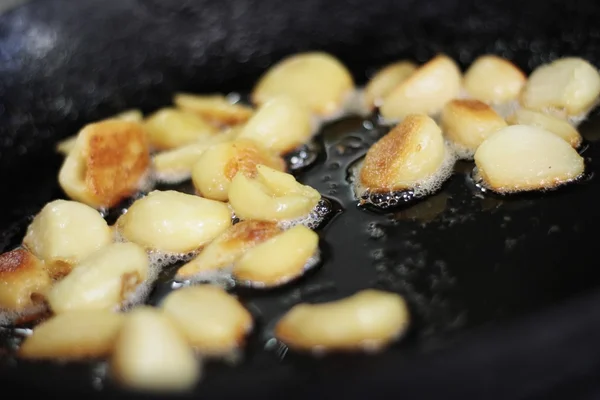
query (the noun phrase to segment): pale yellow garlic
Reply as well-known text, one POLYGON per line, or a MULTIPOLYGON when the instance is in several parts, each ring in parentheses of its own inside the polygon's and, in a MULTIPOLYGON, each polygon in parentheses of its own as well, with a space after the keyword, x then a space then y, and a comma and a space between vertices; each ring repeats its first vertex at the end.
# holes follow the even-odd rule
POLYGON ((313 132, 311 117, 309 111, 304 105, 293 98, 288 96, 278 96, 273 98, 261 105, 255 114, 244 126, 238 136, 241 139, 249 139, 254 140, 269 149, 277 153, 285 153, 308 141, 311 137, 313 132))
POLYGON ((330 54, 319 52, 306 52, 292 55, 282 60, 270 68, 260 79, 254 88, 252 94, 252 101, 256 104, 261 105, 280 95, 288 95, 307 105, 312 113, 321 116, 331 116, 341 110, 347 97, 354 88, 353 78, 348 70, 340 61, 330 54))
POLYGON ((318 251, 319 237, 314 231, 302 225, 297 225, 287 230, 246 251, 242 257, 234 263, 233 276, 238 281, 251 286, 260 287, 272 287, 284 284, 302 275, 307 268, 314 266, 318 258, 318 251))
POLYGON ((343 299, 326 303, 314 304, 299 304, 292 308, 277 324, 275 330, 276 337, 291 348, 304 351, 313 351, 318 352, 337 351, 376 350, 386 347, 405 332, 409 324, 410 315, 405 302, 401 296, 393 293, 369 289, 343 299))
POLYGON ((433 115, 441 111, 444 105, 459 94, 461 83, 461 72, 456 63, 450 58, 444 55, 439 55, 422 66, 392 90, 383 100, 380 112, 385 119, 389 121, 401 119, 411 114, 418 113, 433 115))
POLYGON ((143 128, 140 123, 113 119, 88 125, 83 128, 78 135, 75 146, 66 158, 59 173, 58 179, 61 187, 70 198, 97 208, 103 208, 112 207, 122 200, 138 191, 142 181, 146 175, 150 164, 149 148, 143 128))
POLYGON ((141 245, 148 250, 157 250, 172 253, 187 253, 198 249, 211 241, 231 225, 231 212, 226 204, 196 196, 173 191, 152 191, 145 197, 134 202, 127 212, 117 220, 117 228, 120 234, 127 240, 141 245))
POLYGON ((176 148, 195 142, 202 138, 210 137, 218 132, 218 129, 197 115, 192 113, 173 108, 162 108, 151 115, 145 120, 144 127, 147 133, 149 141, 153 148, 161 150, 176 148))
POLYGON ((569 116, 577 116, 585 113, 595 104, 600 94, 600 75, 597 69, 587 61, 576 57, 566 57, 538 67, 531 74, 524 88, 520 99, 523 106, 529 109, 546 112, 553 109, 564 112, 569 116))
POLYGON ((404 81, 409 78, 409 76, 417 70, 417 65, 410 61, 406 61, 402 60, 388 65, 378 71, 369 81, 364 90, 364 101, 367 107, 370 109, 381 106, 385 97, 395 88, 404 81))
POLYGON ((186 342, 185 338, 178 330, 171 319, 159 310, 148 307, 140 307, 133 310, 127 315, 116 341, 114 351, 110 361, 111 374, 117 381, 126 386, 137 390, 167 392, 188 390, 198 382, 201 374, 201 364, 196 358, 192 350, 186 342))
POLYGON ((181 109, 196 114, 215 125, 220 126, 224 126, 234 125, 246 122, 253 115, 253 108, 242 104, 235 104, 230 102, 225 96, 217 94, 201 95, 183 93, 179 93, 174 96, 174 104, 181 109))
POLYGON ((309 186, 303 185, 296 181, 292 175, 275 170, 263 165, 258 165, 256 178, 251 178, 242 173, 238 173, 232 181, 229 190, 229 202, 238 217, 242 219, 252 219, 266 221, 278 221, 294 219, 308 215, 318 203, 321 197, 319 192, 309 186))
POLYGON ((266 165, 279 171, 285 171, 285 161, 279 156, 253 140, 247 139, 237 139, 232 141, 214 145, 205 151, 194 165, 192 171, 192 178, 194 186, 200 195, 206 198, 222 201, 227 201, 229 188, 231 181, 236 174, 240 172, 251 178, 256 175, 256 166, 260 164, 266 165))
POLYGON ((21 346, 18 353, 20 357, 32 359, 50 359, 69 360, 104 357, 110 354, 114 347, 117 336, 124 320, 124 315, 105 310, 86 310, 84 311, 71 311, 54 316, 35 327, 31 336, 27 337, 21 346))
POLYGON ((484 141, 475 154, 475 160, 479 177, 483 180, 483 184, 490 189, 499 193, 548 189, 576 179, 584 173, 584 160, 567 142, 556 135, 538 127, 522 125, 513 125, 498 131, 484 141))
POLYGON ((466 72, 464 76, 463 85, 469 95, 476 99, 489 104, 496 104, 505 103, 517 99, 527 79, 526 74, 515 65, 509 61, 494 55, 485 55, 477 58, 466 72))
POLYGON ((178 289, 167 296, 161 306, 165 313, 171 318, 190 344, 203 355, 216 356, 230 355, 235 350, 243 345, 247 333, 252 329, 253 323, 252 316, 235 297, 229 294, 220 287, 209 285, 200 285, 178 289))
POLYGON ((52 277, 60 277, 69 273, 73 266, 89 255, 112 242, 113 234, 106 222, 97 211, 86 205, 74 201, 56 200, 47 204, 34 219, 28 228, 23 243, 31 252, 45 262, 46 267, 52 277))
POLYGON ((87 257, 73 269, 70 274, 54 285, 47 297, 50 307, 55 314, 77 310, 95 310, 99 309, 114 310, 120 307, 135 291, 138 287, 148 276, 149 260, 147 255, 143 248, 133 243, 115 243, 101 249, 87 257))
POLYGON ((0 255, 0 310, 9 311, 22 311, 42 303, 47 293, 52 285, 52 281, 42 262, 27 250, 20 248, 1 254, 0 255))
POLYGON ((177 278, 184 279, 192 277, 203 272, 214 271, 231 266, 247 250, 263 242, 282 232, 275 222, 247 220, 235 224, 205 247, 198 256, 181 267, 177 272, 177 278))
POLYGON ((529 125, 539 127, 555 134, 569 143, 572 147, 576 148, 580 146, 582 141, 582 138, 577 129, 564 119, 549 114, 521 108, 507 118, 507 122, 512 125, 529 125))

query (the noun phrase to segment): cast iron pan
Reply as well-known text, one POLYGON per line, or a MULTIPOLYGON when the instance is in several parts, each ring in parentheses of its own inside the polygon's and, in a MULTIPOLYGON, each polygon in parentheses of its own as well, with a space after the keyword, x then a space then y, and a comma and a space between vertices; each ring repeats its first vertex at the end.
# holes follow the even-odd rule
MULTIPOLYGON (((288 398, 341 397, 448 398, 582 398, 595 393, 600 363, 600 277, 596 234, 599 216, 600 120, 594 114, 580 128, 587 141, 583 150, 588 172, 584 181, 554 192, 504 198, 476 192, 469 179, 471 164, 462 163, 440 193, 414 206, 386 215, 356 208, 349 195, 345 170, 386 128, 355 118, 329 124, 316 141, 317 162, 297 176, 329 197, 339 213, 320 231, 326 260, 319 269, 292 286, 266 293, 240 293, 259 323, 243 362, 235 368, 221 363, 208 364, 205 378, 193 395, 198 398, 246 396, 288 398), (268 347, 269 327, 293 302, 332 300, 370 286, 392 290, 407 296, 415 322, 406 339, 379 356, 334 356, 318 359, 268 347)), ((374 68, 403 57, 423 62, 442 50, 466 67, 476 56, 490 52, 505 56, 527 71, 558 56, 578 55, 600 66, 600 7, 595 0, 583 1, 413 1, 245 0, 235 1, 89 0, 85 1, 49 0, 31 3, 0 16, 0 251, 17 246, 31 217, 49 200, 63 196, 55 178, 62 159, 52 151, 56 140, 75 133, 84 123, 106 117, 126 108, 138 107, 147 112, 169 103, 174 91, 207 92, 247 91, 263 70, 290 53, 317 49, 334 53, 349 67, 360 84, 374 68)), ((1 391, 18 386, 21 396, 36 391, 111 398, 137 396, 98 379, 98 367, 88 364, 27 363, 0 356, 1 391)), ((150 302, 157 302, 162 291, 160 284, 150 302)))

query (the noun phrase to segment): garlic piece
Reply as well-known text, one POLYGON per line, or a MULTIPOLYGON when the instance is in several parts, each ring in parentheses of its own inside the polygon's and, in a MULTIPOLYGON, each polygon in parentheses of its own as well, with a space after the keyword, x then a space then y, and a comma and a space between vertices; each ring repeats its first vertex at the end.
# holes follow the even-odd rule
POLYGON ((400 191, 413 188, 436 174, 442 167, 445 156, 445 145, 441 130, 431 118, 425 115, 414 114, 408 116, 388 133, 380 139, 368 150, 361 168, 358 183, 360 187, 359 191, 380 192, 400 191))
POLYGON ((513 125, 498 131, 484 141, 475 154, 475 161, 479 175, 485 186, 492 190, 500 193, 533 190, 548 189, 576 179, 584 172, 584 160, 566 141, 552 133, 537 127, 521 125, 513 125))
POLYGON ((319 192, 309 186, 301 185, 292 175, 275 170, 264 165, 258 165, 256 178, 250 178, 242 173, 236 174, 231 183, 229 190, 229 202, 238 217, 242 219, 252 219, 266 221, 277 221, 293 219, 308 215, 318 203, 321 197, 319 192))
POLYGON ((233 276, 238 281, 251 286, 260 287, 272 287, 284 284, 302 275, 306 269, 312 267, 318 259, 318 250, 319 237, 314 231, 302 225, 297 225, 273 237, 247 251, 233 266, 233 276))
POLYGON ((243 344, 247 333, 252 329, 253 323, 252 316, 235 297, 229 294, 222 288, 210 285, 200 285, 182 288, 173 292, 166 297, 161 306, 165 313, 171 318, 190 344, 203 355, 216 356, 229 355, 243 344))
POLYGON ((444 55, 439 55, 434 58, 419 68, 390 92, 383 100, 380 112, 385 119, 389 121, 402 119, 410 114, 419 113, 434 115, 441 111, 444 105, 459 94, 461 83, 461 72, 456 63, 450 58, 444 55))
POLYGON ((600 75, 595 67, 583 59, 574 57, 566 57, 538 67, 533 71, 528 80, 521 95, 521 103, 529 109, 546 112, 553 109, 564 112, 569 116, 576 116, 587 112, 596 102, 600 93, 600 75))
POLYGON ((288 96, 281 96, 273 98, 261 105, 255 114, 244 126, 238 136, 241 139, 252 139, 269 149, 277 153, 285 153, 290 151, 309 140, 313 133, 311 118, 309 111, 304 105, 293 98, 288 96))
POLYGON ((147 255, 143 248, 133 243, 114 243, 92 254, 76 266, 70 274, 56 284, 48 294, 48 303, 55 314, 76 310, 89 310, 104 309, 113 310, 121 306, 136 289, 148 276, 149 260, 147 255))
POLYGON ((582 138, 578 131, 567 121, 558 117, 540 112, 525 109, 521 108, 507 118, 507 122, 512 125, 527 125, 539 127, 557 135, 569 143, 572 147, 577 148, 581 145, 582 138))
POLYGON ((186 145, 198 141, 199 139, 209 137, 217 133, 217 128, 213 126, 197 115, 192 113, 173 108, 162 108, 146 118, 144 126, 151 144, 153 148, 161 150, 170 149, 186 145))
POLYGON ((127 212, 118 219, 117 228, 120 234, 127 240, 141 245, 148 250, 155 250, 173 253, 187 253, 198 249, 211 241, 231 225, 231 212, 226 204, 196 196, 173 191, 152 191, 145 197, 134 202, 127 212))
POLYGON ((69 360, 104 357, 112 352, 116 338, 124 320, 123 315, 105 310, 86 310, 82 311, 71 311, 54 316, 35 327, 31 336, 27 337, 21 346, 18 353, 20 357, 31 359, 52 359, 69 360))
POLYGON ((290 347, 297 350, 318 352, 330 351, 378 350, 387 346, 402 335, 408 327, 410 316, 404 299, 398 294, 369 289, 340 300, 318 304, 300 304, 293 307, 277 324, 275 328, 276 337, 290 347))
POLYGON ((369 81, 364 90, 364 99, 365 103, 369 109, 381 106, 385 97, 396 87, 404 81, 417 70, 417 66, 415 63, 408 61, 399 61, 388 65, 379 70, 369 81))
POLYGON ((204 248, 197 257, 181 267, 177 272, 177 277, 181 279, 189 278, 203 272, 219 270, 231 266, 246 251, 280 233, 282 231, 275 222, 248 220, 237 223, 232 226, 204 248))
POLYGON ((230 102, 225 96, 216 94, 206 95, 199 95, 183 93, 179 93, 174 96, 174 104, 179 108, 188 112, 195 113, 205 120, 210 122, 215 125, 220 126, 234 125, 246 122, 253 115, 253 108, 242 104, 235 104, 230 102))
POLYGON ((27 250, 19 248, 0 255, 0 310, 11 311, 23 311, 38 305, 42 302, 46 294, 52 285, 52 281, 42 262, 27 250))
POLYGON ((478 100, 460 100, 456 99, 447 103, 442 111, 441 120, 441 126, 444 133, 461 151, 462 158, 471 158, 478 147, 488 136, 507 125, 503 118, 496 113, 490 106, 478 100))
POLYGON ((83 128, 78 135, 75 147, 66 158, 62 166, 58 177, 60 185, 67 195, 71 198, 96 208, 111 207, 127 197, 133 194, 138 190, 150 164, 149 149, 144 131, 139 123, 113 119, 88 125, 83 128))
POLYGON ((477 58, 468 69, 464 76, 463 85, 466 90, 473 98, 489 104, 497 104, 506 103, 517 99, 522 89, 526 82, 527 78, 523 71, 509 61, 494 55, 484 55, 477 58))
POLYGON ((266 165, 279 171, 285 171, 286 166, 284 160, 276 154, 250 139, 239 139, 215 145, 205 151, 194 165, 192 171, 192 180, 197 191, 205 198, 222 201, 227 201, 230 182, 239 171, 252 179, 256 174, 256 166, 260 164, 266 165))
POLYGON ((57 278, 68 274, 73 266, 92 253, 112 242, 113 234, 106 222, 98 212, 89 206, 74 201, 56 200, 47 204, 34 219, 28 228, 23 243, 33 254, 45 262, 46 268, 52 277, 57 278))
POLYGON ((194 353, 169 317, 158 310, 148 307, 140 307, 133 310, 127 315, 116 341, 115 348, 110 361, 111 375, 115 377, 118 382, 133 389, 145 391, 158 391, 162 392, 183 391, 190 389, 198 382, 201 372, 201 364, 195 357, 194 353))
POLYGON ((254 88, 252 94, 252 102, 261 106, 279 95, 288 95, 308 106, 312 113, 324 117, 332 116, 341 110, 346 98, 354 88, 353 78, 345 66, 332 55, 322 52, 306 52, 287 57, 270 68, 260 79, 254 88))

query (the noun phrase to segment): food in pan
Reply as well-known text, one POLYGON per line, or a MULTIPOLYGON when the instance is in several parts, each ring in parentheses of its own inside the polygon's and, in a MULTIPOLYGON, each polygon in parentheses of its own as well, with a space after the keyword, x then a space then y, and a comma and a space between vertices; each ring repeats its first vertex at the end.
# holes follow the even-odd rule
POLYGON ((477 58, 466 71, 464 77, 463 86, 468 95, 473 98, 489 104, 500 104, 509 102, 517 99, 527 79, 526 75, 516 66, 509 61, 500 57, 493 55, 485 55, 477 58))
POLYGON ((151 146, 155 149, 163 150, 175 148, 198 141, 200 139, 207 138, 218 133, 218 129, 200 117, 192 113, 174 108, 162 108, 146 118, 144 122, 144 128, 151 146))
POLYGON ((511 115, 507 117, 506 122, 512 125, 527 125, 539 127, 555 134, 567 141, 572 147, 577 148, 581 145, 582 137, 575 127, 566 120, 556 116, 537 111, 522 108, 517 110, 511 115))
POLYGON ((364 102, 367 108, 371 110, 375 107, 381 106, 385 97, 396 87, 404 81, 418 69, 417 65, 410 61, 404 60, 392 63, 377 71, 377 72, 369 81, 364 90, 364 102))
POLYGON ((179 93, 174 96, 173 102, 176 106, 181 109, 198 115, 202 118, 217 126, 228 126, 241 124, 245 122, 252 116, 254 111, 251 107, 242 104, 230 102, 225 96, 219 94, 207 95, 203 96, 183 93, 179 93))

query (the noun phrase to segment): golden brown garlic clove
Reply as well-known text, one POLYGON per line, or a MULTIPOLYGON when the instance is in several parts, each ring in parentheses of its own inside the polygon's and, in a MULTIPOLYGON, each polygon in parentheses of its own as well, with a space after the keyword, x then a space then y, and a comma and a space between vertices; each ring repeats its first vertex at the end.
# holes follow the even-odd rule
POLYGON ((388 65, 379 70, 369 81, 364 90, 364 99, 366 106, 370 109, 381 106, 385 97, 394 89, 412 75, 417 69, 417 65, 410 61, 403 60, 388 65))
POLYGON ((196 114, 205 120, 210 122, 214 125, 221 126, 237 125, 245 122, 251 117, 254 111, 251 107, 241 104, 231 103, 225 96, 216 94, 206 95, 199 95, 184 93, 179 93, 174 96, 174 104, 179 108, 188 112, 196 114))
POLYGON ((173 108, 164 108, 155 112, 145 120, 144 127, 147 133, 151 146, 156 149, 163 150, 177 148, 197 141, 200 139, 209 137, 217 133, 218 129, 210 124, 199 116, 189 112, 173 108))
POLYGON ((527 125, 539 127, 557 135, 569 143, 572 147, 577 148, 581 145, 582 138, 578 131, 570 123, 563 119, 552 115, 521 108, 507 118, 507 122, 511 125, 527 125))
POLYGON ((21 312, 41 304, 52 285, 52 281, 42 262, 27 250, 22 248, 19 248, 0 255, 0 310, 21 312))
POLYGON ((517 99, 522 89, 526 82, 527 78, 523 71, 509 61, 494 55, 484 55, 477 58, 468 69, 464 76, 463 85, 469 95, 476 99, 489 104, 495 104, 506 103, 517 99))

